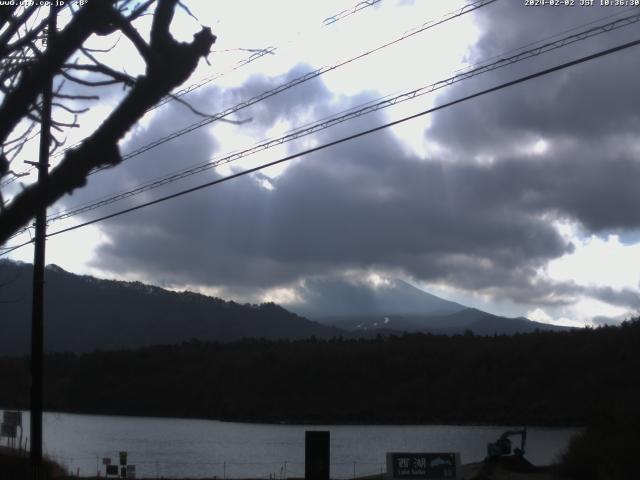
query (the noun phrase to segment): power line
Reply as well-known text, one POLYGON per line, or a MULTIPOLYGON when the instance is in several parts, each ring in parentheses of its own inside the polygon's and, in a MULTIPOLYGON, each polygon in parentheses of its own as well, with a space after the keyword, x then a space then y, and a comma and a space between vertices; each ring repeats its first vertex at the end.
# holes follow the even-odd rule
MULTIPOLYGON (((180 90, 174 93, 173 97, 179 97, 187 94, 219 78, 227 73, 230 73, 247 64, 267 54, 273 54, 280 47, 276 46, 269 46, 239 62, 238 66, 227 72, 213 75, 180 90)), ((350 9, 345 10, 327 18, 323 22, 323 27, 341 20, 375 4, 382 0, 367 0, 358 3, 350 9), (335 18, 333 22, 326 23, 330 18, 335 18)), ((171 101, 172 98, 168 96, 152 107, 151 109, 157 108, 171 101)))
POLYGON ((367 8, 376 4, 382 0, 366 0, 360 2, 350 9, 344 10, 332 16, 328 17, 323 20, 323 25, 327 26, 337 22, 342 19, 354 14, 363 9, 367 8))
MULTIPOLYGON (((183 96, 191 92, 226 75, 234 72, 250 63, 270 54, 274 54, 279 47, 275 46, 269 46, 269 47, 258 49, 243 59, 237 62, 233 67, 228 70, 212 75, 163 98, 156 104, 147 109, 146 113, 166 104, 173 100, 174 98, 183 96)), ((350 9, 345 10, 325 19, 322 26, 326 26, 341 20, 381 1, 382 0, 368 0, 360 2, 350 9), (332 21, 327 23, 327 19, 335 19, 332 21)), ((81 144, 83 142, 79 142, 51 156, 58 157, 81 144)), ((7 186, 15 181, 19 177, 14 176, 0 183, 0 188, 7 186)), ((22 176, 29 173, 36 168, 32 166, 18 176, 22 176)))
POLYGON ((561 36, 589 26, 613 17, 619 17, 631 11, 636 11, 639 9, 632 7, 619 12, 607 15, 562 31, 555 34, 533 42, 531 42, 521 46, 484 59, 480 62, 478 62, 473 65, 462 68, 456 71, 455 73, 466 71, 472 68, 475 68, 483 64, 499 58, 506 55, 512 54, 541 43, 550 41, 561 36))
MULTIPOLYGON (((312 79, 326 72, 316 73, 322 70, 331 71, 333 67, 322 67, 317 70, 304 75, 225 110, 152 142, 124 155, 123 160, 136 156, 167 142, 257 103, 301 83, 312 79)), ((267 47, 251 55, 238 63, 236 67, 192 85, 176 93, 172 97, 184 95, 188 93, 267 54, 273 53, 278 47, 267 47)), ((467 72, 476 70, 478 66, 502 55, 518 51, 561 35, 635 9, 632 7, 620 13, 612 14, 572 28, 551 36, 485 59, 480 63, 458 70, 467 72)), ((460 9, 445 14, 440 21, 431 20, 420 26, 407 31, 400 37, 409 36, 421 32, 423 27, 430 24, 429 28, 461 15, 477 9, 496 0, 486 1, 481 1, 466 5, 460 9)), ((382 0, 368 0, 359 3, 355 6, 325 19, 325 26, 355 13, 379 2, 382 0), (336 21, 326 21, 337 17, 336 21)), ((638 20, 628 20, 638 16, 633 15, 607 25, 615 25, 608 29, 610 30, 626 26, 638 20)), ((169 96, 164 98, 160 103, 150 107, 149 111, 170 101, 173 98, 169 96)), ((13 177, 0 184, 0 188, 14 182, 18 177, 13 177)), ((52 156, 61 156, 68 150, 75 147, 78 143, 52 156)), ((366 52, 360 56, 353 58, 343 63, 349 63, 372 52, 366 52)), ((594 34, 604 33, 606 26, 593 28, 600 31, 594 34)), ((102 167, 93 171, 89 175, 106 169, 109 167, 102 167)), ((32 171, 36 167, 31 167, 22 174, 32 171)), ((554 45, 552 43, 537 48, 542 48, 554 45)), ((523 55, 529 52, 524 52, 518 55, 523 55)), ((384 45, 377 49, 384 48, 384 45)))
POLYGON ((234 152, 216 160, 207 161, 189 168, 183 169, 130 189, 108 196, 96 201, 88 202, 49 217, 50 222, 67 218, 99 208, 187 177, 237 160, 244 157, 325 129, 348 120, 414 99, 432 92, 478 75, 492 71, 572 44, 615 29, 624 27, 640 21, 640 14, 637 14, 557 40, 497 61, 409 91, 390 97, 385 97, 375 102, 370 102, 325 119, 317 121, 292 131, 283 136, 261 142, 249 148, 234 152))
MULTIPOLYGON (((363 58, 400 42, 434 27, 495 2, 496 0, 478 0, 459 9, 448 13, 438 20, 430 20, 403 33, 398 37, 375 48, 366 51, 354 57, 341 61, 329 66, 324 66, 294 79, 275 88, 262 93, 236 105, 156 140, 124 155, 121 159, 126 160, 141 154, 163 144, 246 108, 315 78, 363 58)), ((110 167, 100 167, 89 174, 97 173, 110 167)))
MULTIPOLYGON (((493 70, 566 45, 637 22, 640 18, 637 14, 569 36, 555 42, 548 43, 505 59, 501 59, 489 65, 485 65, 424 87, 392 97, 384 97, 377 104, 373 101, 346 111, 345 116, 341 118, 335 116, 329 120, 331 124, 320 125, 320 122, 312 123, 310 127, 292 131, 290 138, 282 137, 258 144, 252 148, 231 154, 215 161, 209 161, 184 170, 173 173, 137 187, 132 190, 127 190, 104 198, 98 201, 87 202, 71 210, 64 211, 57 215, 50 216, 49 221, 53 221, 69 217, 95 209, 172 182, 214 167, 224 163, 230 162, 251 154, 285 142, 320 130, 349 119, 405 101, 484 72, 493 70)), ((30 227, 25 227, 10 237, 11 239, 25 231, 30 227)), ((521 47, 512 51, 520 50, 525 47, 521 47)), ((557 34, 549 38, 557 38, 557 34)))
POLYGON ((5 247, 1 248, 5 251, 0 252, 0 256, 3 256, 8 254, 22 247, 30 244, 33 243, 33 239, 30 240, 22 243, 15 246, 9 247, 5 247))
MULTIPOLYGON (((443 15, 439 20, 430 20, 405 32, 393 40, 347 60, 341 61, 331 66, 325 66, 296 78, 273 89, 269 90, 216 114, 156 140, 122 156, 122 160, 127 160, 172 140, 257 103, 342 66, 357 60, 410 37, 465 14, 477 10, 498 0, 480 0, 443 15)), ((269 146, 260 145, 251 149, 243 151, 236 155, 232 155, 221 160, 221 163, 227 163, 256 152, 301 137, 299 132, 283 141, 279 139, 269 146)), ((126 192, 117 195, 115 201, 110 198, 104 204, 101 200, 99 207, 132 195, 126 192)), ((50 217, 51 221, 72 216, 67 212, 50 217)), ((92 171, 89 175, 105 170, 110 167, 105 166, 92 171)), ((73 210, 74 215, 87 210, 79 207, 73 210)), ((164 181, 160 184, 153 182, 154 188, 168 182, 164 181)), ((206 162, 206 169, 213 167, 210 162, 206 162)), ((187 176, 197 172, 188 172, 187 176)), ((136 193, 148 190, 148 187, 136 193)), ((186 175, 178 174, 182 178, 186 175)), ((310 130, 307 134, 314 133, 310 130)), ((175 175, 170 175, 172 179, 175 175)))
MULTIPOLYGON (((632 41, 543 70, 498 85, 460 98, 406 117, 351 135, 302 151, 262 165, 258 166, 187 189, 132 207, 63 229, 50 233, 47 237, 55 236, 153 205, 200 190, 283 163, 302 156, 312 153, 386 129, 391 127, 464 102, 482 96, 559 71, 608 55, 639 45, 640 39, 632 41)), ((11 248, 6 252, 0 253, 1 256, 32 242, 27 242, 11 248)))
MULTIPOLYGON (((557 42, 549 43, 511 57, 507 59, 501 59, 491 65, 484 65, 488 61, 510 53, 520 51, 529 46, 539 44, 550 39, 556 38, 565 33, 572 32, 578 29, 621 14, 621 13, 603 16, 598 19, 545 38, 508 51, 500 55, 495 55, 464 69, 458 70, 458 72, 464 71, 464 74, 470 76, 482 66, 488 70, 497 64, 508 61, 515 63, 516 58, 539 51, 553 45, 557 48, 568 45, 567 40, 581 40, 628 25, 637 21, 637 16, 633 15, 562 39, 557 42)), ((220 163, 227 163, 224 158, 214 162, 209 161, 186 170, 182 170, 169 174, 137 187, 133 191, 125 190, 105 197, 101 199, 83 203, 70 210, 66 210, 59 214, 50 216, 49 221, 54 221, 62 218, 66 218, 113 203, 117 201, 177 180, 202 171, 199 167, 208 166, 204 169, 215 167, 220 163)), ((386 99, 392 102, 394 94, 364 103, 341 113, 353 112, 361 108, 368 107, 378 102, 386 99)), ((24 227, 12 235, 9 240, 27 231, 31 227, 24 227)), ((324 118, 308 125, 313 125, 318 122, 335 117, 335 116, 324 118)), ((622 14, 635 9, 631 8, 626 10, 622 14)), ((245 151, 247 155, 254 153, 245 151)), ((503 67, 511 63, 504 63, 503 67)))

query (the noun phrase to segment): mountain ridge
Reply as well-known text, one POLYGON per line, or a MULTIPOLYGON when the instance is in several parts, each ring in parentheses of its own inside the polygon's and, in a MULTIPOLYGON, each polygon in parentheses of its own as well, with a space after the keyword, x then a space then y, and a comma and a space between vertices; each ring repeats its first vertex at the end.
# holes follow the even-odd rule
MULTIPOLYGON (((501 317, 439 298, 398 280, 387 283, 388 291, 378 288, 383 295, 376 299, 372 292, 356 292, 357 288, 343 289, 342 294, 356 293, 356 305, 363 305, 362 299, 372 302, 370 308, 362 308, 363 314, 342 316, 307 318, 273 303, 242 304, 188 291, 177 292, 138 282, 99 279, 91 276, 73 274, 55 265, 48 265, 45 270, 45 351, 82 353, 97 350, 117 350, 178 343, 192 340, 226 342, 247 338, 261 338, 269 340, 294 340, 315 337, 319 339, 342 338, 370 338, 377 335, 398 335, 415 332, 450 335, 465 333, 470 330, 479 335, 524 333, 536 330, 556 330, 564 328, 518 319, 501 317), (392 313, 382 314, 399 305, 405 307, 404 314, 392 313), (402 293, 387 304, 383 301, 399 289, 402 293), (417 314, 421 308, 428 313, 417 314)), ((32 265, 1 260, 0 268, 0 355, 22 355, 30 352, 31 299, 32 265)), ((332 301, 332 296, 323 296, 325 304, 332 301)), ((332 287, 336 292, 342 284, 338 282, 332 287)), ((318 303, 322 292, 315 292, 318 303)))
POLYGON ((426 313, 445 314, 463 310, 467 307, 421 290, 406 282, 397 278, 380 280, 377 285, 362 279, 356 280, 345 277, 327 276, 323 277, 315 277, 305 280, 302 290, 302 296, 305 300, 303 304, 289 303, 287 308, 304 316, 311 319, 330 317, 360 315, 422 315, 426 313))
MULTIPOLYGON (((45 268, 45 306, 46 310, 45 333, 45 350, 49 352, 58 351, 86 352, 98 349, 111 349, 134 348, 157 344, 173 344, 194 339, 224 342, 249 337, 272 339, 298 339, 311 337, 328 338, 341 335, 343 331, 298 316, 273 303, 266 303, 259 305, 241 304, 192 292, 176 292, 138 282, 123 282, 73 274, 53 265, 45 268)), ((0 322, 4 334, 0 338, 0 354, 26 354, 29 350, 32 265, 0 261, 0 322)))
POLYGON ((450 335, 463 333, 469 329, 478 335, 511 334, 532 332, 536 330, 567 330, 567 327, 553 325, 532 321, 524 317, 509 318, 496 315, 435 296, 399 279, 379 279, 373 283, 366 280, 340 277, 320 277, 306 281, 303 290, 303 297, 309 305, 288 304, 287 308, 306 317, 323 324, 359 333, 377 332, 381 334, 404 332, 413 333, 417 332, 450 335))

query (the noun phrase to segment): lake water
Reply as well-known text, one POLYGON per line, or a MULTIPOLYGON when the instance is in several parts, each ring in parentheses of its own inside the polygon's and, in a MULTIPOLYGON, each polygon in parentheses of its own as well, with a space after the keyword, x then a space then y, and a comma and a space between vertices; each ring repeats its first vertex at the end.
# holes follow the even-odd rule
MULTIPOLYGON (((508 428, 496 426, 351 426, 337 425, 315 426, 236 423, 205 420, 44 413, 44 452, 80 475, 95 475, 104 457, 111 457, 117 464, 119 451, 127 451, 129 464, 135 464, 138 478, 184 477, 257 478, 304 476, 304 430, 329 430, 331 438, 331 478, 350 478, 384 471, 385 453, 389 451, 459 451, 463 463, 478 461, 485 457, 487 443, 495 440, 508 428)), ((526 457, 535 464, 549 464, 566 447, 571 436, 579 430, 564 428, 529 428, 527 434, 526 457)), ((23 413, 25 435, 29 434, 28 412, 23 413)), ((514 447, 519 445, 520 437, 513 437, 514 447)))

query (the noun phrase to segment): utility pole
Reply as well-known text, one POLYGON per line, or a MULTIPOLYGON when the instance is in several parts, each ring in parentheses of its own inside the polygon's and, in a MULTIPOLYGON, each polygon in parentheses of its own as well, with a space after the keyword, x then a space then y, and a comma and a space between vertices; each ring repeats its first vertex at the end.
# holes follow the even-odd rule
MULTIPOLYGON (((30 424, 31 448, 30 456, 32 480, 41 480, 44 476, 42 458, 43 445, 42 430, 43 402, 43 329, 44 279, 46 228, 46 205, 45 198, 40 198, 40 206, 35 221, 34 263, 33 278, 31 358, 30 424)), ((46 84, 42 93, 41 124, 38 167, 38 184, 46 185, 48 174, 49 151, 51 143, 51 113, 53 82, 53 73, 50 80, 46 84)), ((47 34, 47 49, 52 48, 52 43, 56 28, 57 11, 52 2, 50 6, 47 34)))

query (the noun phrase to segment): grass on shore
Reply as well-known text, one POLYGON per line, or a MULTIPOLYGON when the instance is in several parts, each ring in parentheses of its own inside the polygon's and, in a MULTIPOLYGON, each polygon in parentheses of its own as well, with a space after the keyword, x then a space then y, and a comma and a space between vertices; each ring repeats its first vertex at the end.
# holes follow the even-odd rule
MULTIPOLYGON (((28 479, 30 471, 30 463, 28 453, 24 451, 20 451, 4 447, 0 447, 0 480, 8 479, 15 480, 28 479)), ((65 468, 50 459, 44 458, 44 479, 63 478, 71 478, 65 468)))

